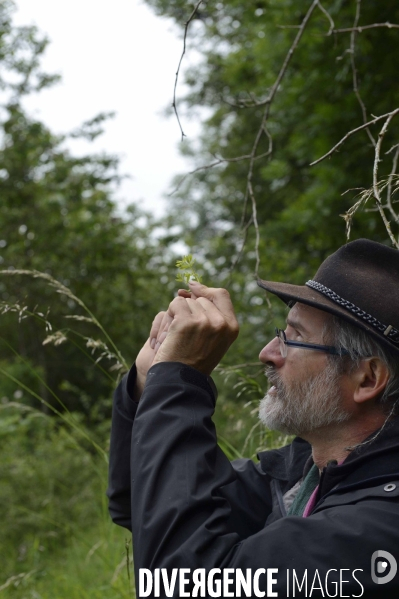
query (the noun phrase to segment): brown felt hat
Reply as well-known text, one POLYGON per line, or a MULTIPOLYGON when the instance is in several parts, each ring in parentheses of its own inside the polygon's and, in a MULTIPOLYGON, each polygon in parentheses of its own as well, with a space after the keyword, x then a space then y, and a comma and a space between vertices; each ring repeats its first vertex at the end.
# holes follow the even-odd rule
POLYGON ((384 344, 399 353, 399 251, 366 239, 360 239, 344 245, 323 262, 312 280, 307 281, 304 287, 292 284, 258 280, 259 286, 276 295, 287 304, 297 301, 331 313, 344 319, 364 330, 384 344))

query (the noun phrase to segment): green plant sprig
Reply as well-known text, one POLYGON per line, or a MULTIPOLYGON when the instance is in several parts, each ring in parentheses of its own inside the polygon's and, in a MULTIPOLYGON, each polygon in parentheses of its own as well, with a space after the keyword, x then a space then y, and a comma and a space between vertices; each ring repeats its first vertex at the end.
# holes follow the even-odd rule
POLYGON ((181 282, 187 285, 191 280, 196 281, 200 283, 202 282, 202 278, 194 269, 195 260, 191 254, 183 256, 182 260, 176 260, 176 266, 179 271, 176 278, 176 281, 181 282))

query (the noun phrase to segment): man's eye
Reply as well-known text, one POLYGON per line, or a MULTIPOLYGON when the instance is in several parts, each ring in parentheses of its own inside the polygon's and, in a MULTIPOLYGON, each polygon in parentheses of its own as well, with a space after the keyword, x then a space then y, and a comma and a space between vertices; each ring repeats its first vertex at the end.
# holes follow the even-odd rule
POLYGON ((300 333, 296 330, 289 326, 288 325, 285 331, 286 337, 288 341, 302 341, 302 337, 300 333))

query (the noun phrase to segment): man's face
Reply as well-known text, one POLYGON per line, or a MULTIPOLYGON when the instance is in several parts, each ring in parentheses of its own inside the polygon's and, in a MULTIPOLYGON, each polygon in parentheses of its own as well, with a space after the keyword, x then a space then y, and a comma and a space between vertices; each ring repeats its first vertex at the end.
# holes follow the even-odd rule
MULTIPOLYGON (((326 428, 350 419, 350 412, 344 408, 343 402, 341 378, 336 364, 322 352, 292 347, 288 347, 288 353, 286 359, 281 356, 278 339, 274 338, 260 353, 260 360, 266 364, 266 376, 273 385, 260 404, 259 418, 268 428, 305 437, 310 433, 317 431, 326 432, 326 428)), ((326 313, 298 302, 290 311, 287 320, 286 336, 288 340, 323 344, 322 333, 324 325, 330 316, 326 313)))

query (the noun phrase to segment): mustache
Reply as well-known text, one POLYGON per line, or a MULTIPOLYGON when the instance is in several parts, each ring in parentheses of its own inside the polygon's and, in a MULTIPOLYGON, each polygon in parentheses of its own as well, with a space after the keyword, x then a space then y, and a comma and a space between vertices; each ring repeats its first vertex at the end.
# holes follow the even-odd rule
POLYGON ((264 371, 265 376, 266 376, 271 384, 277 386, 277 385, 280 381, 280 376, 277 372, 275 367, 271 365, 266 365, 264 371))

